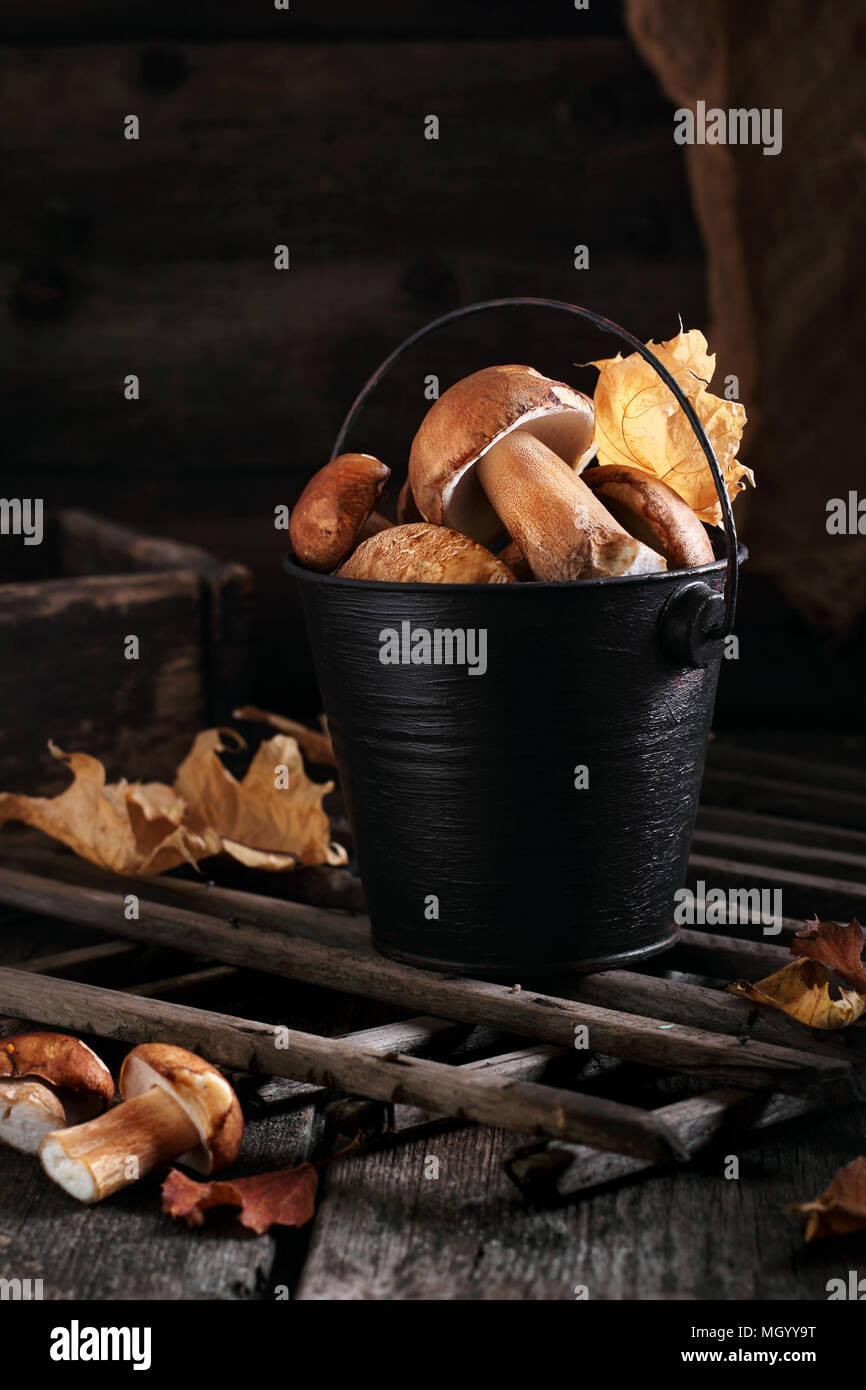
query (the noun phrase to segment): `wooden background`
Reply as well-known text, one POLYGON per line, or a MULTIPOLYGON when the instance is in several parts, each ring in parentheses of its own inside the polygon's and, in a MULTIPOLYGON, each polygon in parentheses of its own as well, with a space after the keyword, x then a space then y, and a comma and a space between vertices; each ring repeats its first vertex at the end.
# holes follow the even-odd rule
MULTIPOLYGON (((249 697, 299 714, 316 709, 317 696, 297 601, 279 568, 286 536, 273 528, 273 507, 293 501, 307 476, 327 458, 342 417, 366 376, 403 336, 452 306, 493 295, 528 294, 584 301, 646 337, 672 335, 678 320, 710 328, 706 262, 680 147, 672 142, 672 103, 628 37, 618 3, 594 4, 584 13, 564 3, 406 6, 392 0, 364 6, 294 0, 288 13, 257 5, 84 1, 73 9, 55 0, 37 6, 10 0, 0 23, 5 185, 0 222, 0 339, 5 383, 3 495, 44 495, 47 505, 85 507, 251 565, 258 580, 249 697), (142 122, 139 142, 123 140, 123 118, 132 112, 142 122), (126 374, 140 376, 141 400, 123 399, 126 374), (274 270, 274 245, 290 246, 290 270, 274 270), (590 269, 574 270, 573 247, 589 246, 590 269), (440 140, 424 140, 424 117, 439 116, 440 140)), ((860 713, 850 665, 863 646, 856 633, 844 642, 801 618, 756 564, 745 584, 740 633, 752 665, 729 663, 722 686, 720 719, 805 722, 831 708, 844 723, 860 713)), ((400 482, 412 434, 426 408, 424 377, 435 372, 442 385, 492 360, 522 360, 591 388, 574 364, 608 350, 562 316, 520 313, 470 322, 421 347, 385 385, 350 442, 385 458, 400 482)))

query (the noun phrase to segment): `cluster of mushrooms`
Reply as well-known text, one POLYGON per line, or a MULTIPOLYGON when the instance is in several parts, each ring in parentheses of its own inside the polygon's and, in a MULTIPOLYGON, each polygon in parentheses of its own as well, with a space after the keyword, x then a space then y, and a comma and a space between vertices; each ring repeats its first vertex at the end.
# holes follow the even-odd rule
POLYGON ((391 471, 380 459, 365 453, 345 453, 323 466, 308 483, 291 514, 290 537, 295 558, 303 567, 352 579, 412 582, 493 583, 576 580, 682 569, 711 563, 715 557, 707 533, 692 508, 666 483, 637 468, 610 463, 585 470, 595 455, 595 411, 589 397, 524 365, 504 365, 485 368, 453 384, 430 408, 412 442, 407 479, 399 495, 396 526, 376 511, 391 471))
POLYGON ((90 1205, 135 1182, 161 1164, 176 1161, 206 1175, 235 1161, 244 1129, 241 1106, 231 1086, 217 1069, 197 1055, 170 1044, 154 1043, 137 1046, 124 1058, 119 1079, 120 1102, 114 1105, 115 1085, 108 1067, 85 1043, 74 1037, 47 1031, 13 1035, 0 1041, 0 1140, 26 1153, 38 1154, 46 1174, 70 1195, 90 1205))

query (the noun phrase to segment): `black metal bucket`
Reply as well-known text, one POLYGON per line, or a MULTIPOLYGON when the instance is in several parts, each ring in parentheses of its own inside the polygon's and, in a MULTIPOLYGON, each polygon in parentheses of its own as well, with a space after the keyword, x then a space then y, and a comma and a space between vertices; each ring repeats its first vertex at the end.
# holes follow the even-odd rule
POLYGON ((725 635, 734 621, 738 551, 730 503, 706 433, 674 380, 636 338, 586 310, 554 301, 507 300, 469 306, 436 321, 397 349, 362 391, 334 447, 335 456, 369 391, 410 343, 453 318, 501 304, 539 303, 579 314, 652 361, 687 413, 710 463, 725 512, 726 558, 698 569, 615 579, 504 585, 403 584, 342 579, 286 564, 301 590, 309 635, 357 850, 376 946, 386 954, 426 967, 520 980, 522 976, 559 969, 593 970, 632 963, 666 948, 674 939, 674 893, 684 882, 725 635), (411 654, 434 650, 439 631, 439 655, 459 658, 454 664, 413 664, 411 654))

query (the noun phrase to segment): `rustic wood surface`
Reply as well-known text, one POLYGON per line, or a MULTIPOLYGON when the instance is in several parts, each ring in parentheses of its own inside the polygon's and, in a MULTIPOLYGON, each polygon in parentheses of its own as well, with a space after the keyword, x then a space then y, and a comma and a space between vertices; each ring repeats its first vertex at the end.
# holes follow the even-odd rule
MULTIPOLYGON (((695 1022, 694 991, 647 981, 648 1015, 582 1002, 583 989, 612 1003, 611 976, 624 976, 623 994, 634 1000, 642 978, 627 972, 606 972, 602 980, 575 984, 568 999, 520 987, 438 974, 381 957, 357 928, 352 928, 343 914, 316 910, 312 925, 304 916, 310 910, 264 898, 260 907, 252 895, 226 895, 249 900, 242 916, 220 907, 215 893, 211 911, 194 912, 147 899, 141 891, 139 918, 128 919, 119 909, 122 899, 118 891, 83 887, 0 867, 0 901, 144 941, 170 946, 182 940, 188 948, 230 963, 242 964, 410 1008, 433 1008, 463 1022, 481 1022, 564 1047, 574 1046, 576 1026, 586 1027, 592 1050, 750 1088, 798 1089, 820 1078, 841 1079, 853 1069, 849 1056, 833 1046, 806 1050, 792 1031, 783 1046, 752 1037, 749 1004, 708 999, 708 1012, 724 1018, 726 1033, 680 1023, 659 1025, 659 993, 669 995, 664 1017, 677 1017, 676 993, 684 997, 682 1012, 695 1022), (734 1033, 729 1018, 739 1010, 742 1028, 734 1033), (276 929, 257 924, 270 916, 281 923, 276 929)), ((381 1098, 387 1078, 371 1075, 369 1095, 381 1098)), ((15 981, 10 977, 3 985, 4 996, 14 993, 15 981)), ((312 1060, 315 1049, 306 1044, 300 1051, 312 1060)), ((174 884, 165 879, 160 890, 169 894, 174 884)), ((411 1064, 406 1064, 406 1088, 410 1087, 411 1064)))
MULTIPOLYGON (((94 1212, 77 1209, 49 1185, 33 1162, 3 1150, 0 1166, 14 1181, 0 1185, 0 1276, 43 1277, 48 1297, 271 1299, 287 1290, 300 1300, 572 1300, 582 1284, 593 1299, 824 1299, 826 1282, 856 1264, 859 1237, 803 1245, 800 1227, 785 1217, 785 1205, 820 1193, 837 1168, 863 1151, 862 1110, 837 1097, 819 1119, 797 1113, 812 1104, 809 1094, 762 1101, 663 1087, 653 1103, 654 1073, 629 1063, 594 1067, 582 1085, 625 1104, 664 1105, 688 1143, 720 1135, 686 1167, 646 1169, 644 1160, 554 1145, 561 1205, 528 1204, 505 1170, 504 1160, 527 1149, 525 1138, 513 1131, 426 1123, 427 1115, 404 1106, 395 1136, 375 1139, 322 1172, 318 1212, 310 1228, 258 1237, 240 1237, 230 1217, 212 1217, 204 1232, 188 1233, 160 1214, 156 1179, 120 1195, 94 1212), (756 1143, 754 1133, 736 1134, 737 1110, 756 1123, 783 1122, 756 1143), (726 1157, 740 1157, 740 1179, 724 1178, 726 1157)), ((412 1046, 424 1024, 393 1032, 394 1011, 320 988, 247 972, 209 978, 213 965, 167 947, 136 946, 119 956, 120 941, 5 906, 0 912, 0 959, 99 983, 118 983, 118 974, 148 1001, 148 982, 163 980, 166 1000, 334 1033, 378 1027, 380 1038, 412 1046)), ((339 1124, 375 1131, 369 1104, 343 1101, 324 1110, 319 1095, 276 1080, 242 1087, 248 1118, 243 1170, 288 1163, 331 1152, 339 1124)), ((780 938, 767 938, 742 925, 736 935, 688 931, 669 963, 700 975, 721 970, 756 977, 776 964, 799 920, 791 915, 780 938)), ((358 933, 350 916, 284 903, 260 911, 265 922, 276 912, 298 932, 303 921, 333 949, 343 932, 358 933)), ((758 817, 748 862, 773 862, 773 845, 795 842, 805 823, 770 813, 768 826, 758 817)), ((162 882, 157 891, 193 912, 211 893, 205 886, 162 882)), ((69 872, 70 857, 42 851, 29 857, 33 869, 69 872)), ((720 833, 739 833, 716 807, 701 816, 720 833)), ((123 1049, 108 1039, 97 1044, 113 1064, 123 1049)), ((250 895, 224 890, 239 915, 250 895)), ((649 979, 663 986, 667 972, 659 962, 649 979)), ((516 1053, 521 1074, 540 1063, 516 1053)), ((454 1036, 445 1028, 436 1047, 449 1047, 454 1036)), ((860 845, 849 836, 843 852, 856 853, 860 845)), ((82 888, 92 870, 79 866, 82 888)))

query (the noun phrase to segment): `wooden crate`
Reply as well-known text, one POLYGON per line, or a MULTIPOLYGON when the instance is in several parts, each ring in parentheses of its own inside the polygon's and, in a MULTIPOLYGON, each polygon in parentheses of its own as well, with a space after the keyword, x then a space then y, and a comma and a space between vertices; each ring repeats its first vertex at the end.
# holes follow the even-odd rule
POLYGON ((195 547, 144 536, 83 511, 65 509, 47 518, 43 544, 27 547, 19 537, 3 536, 0 553, 0 789, 32 793, 55 793, 69 778, 47 754, 48 738, 65 750, 87 752, 105 761, 110 778, 170 779, 197 730, 223 720, 244 694, 244 611, 251 584, 250 572, 240 564, 224 563, 195 547), (138 636, 139 659, 125 657, 126 638, 138 636))

